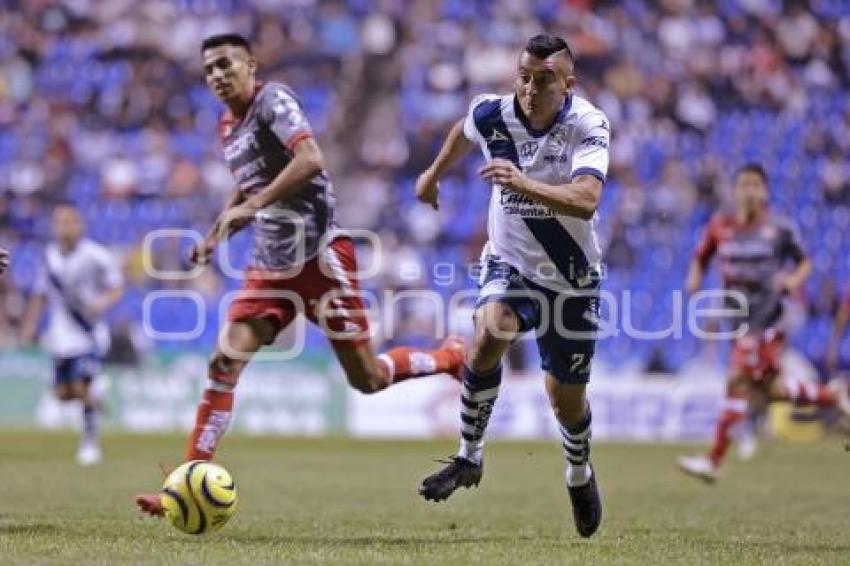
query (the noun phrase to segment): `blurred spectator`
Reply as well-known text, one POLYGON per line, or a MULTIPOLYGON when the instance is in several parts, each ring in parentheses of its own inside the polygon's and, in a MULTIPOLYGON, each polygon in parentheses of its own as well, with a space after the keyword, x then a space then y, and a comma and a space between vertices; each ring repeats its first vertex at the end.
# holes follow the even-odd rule
MULTIPOLYGON (((204 86, 197 49, 203 36, 229 29, 252 37, 263 76, 288 82, 298 93, 329 157, 343 224, 380 231, 387 264, 379 276, 364 284, 375 289, 431 287, 444 294, 473 284, 466 278, 449 287, 435 284, 426 267, 437 261, 474 261, 483 240, 489 190, 476 176, 476 163, 458 169, 445 184, 440 212, 417 206, 412 196, 412 182, 476 93, 510 90, 518 48, 528 36, 543 29, 566 35, 578 55, 578 90, 607 112, 612 124, 611 171, 600 212, 611 267, 610 292, 636 288, 643 296, 665 297, 680 287, 695 236, 712 209, 722 205, 729 174, 744 161, 760 160, 768 167, 776 208, 799 219, 808 248, 819 251, 810 297, 811 322, 797 340, 811 352, 821 340, 829 285, 850 279, 850 245, 845 235, 850 225, 850 12, 842 2, 665 0, 661 2, 494 1, 324 0, 165 2, 64 0, 57 2, 6 2, 0 17, 0 236, 17 258, 0 297, 9 316, 0 317, 0 330, 5 336, 47 234, 46 217, 54 202, 71 199, 84 211, 93 236, 127 255, 129 291, 121 315, 138 319, 143 295, 149 289, 176 285, 146 277, 141 266, 141 242, 152 230, 177 227, 205 231, 234 186, 214 139, 219 106, 204 86)), ((645 364, 664 349, 664 364, 677 368, 688 349, 646 348, 623 337, 611 351, 614 364, 639 356, 645 364)), ((236 283, 211 270, 193 285, 212 303, 236 283)), ((181 269, 181 245, 170 243, 157 252, 154 262, 162 268, 181 269)), ((428 326, 429 306, 411 306, 404 332, 415 333, 428 326)), ((666 318, 648 303, 646 327, 666 318)), ((247 250, 246 242, 232 243, 234 255, 247 250)), ((609 356, 603 343, 598 356, 609 356)))

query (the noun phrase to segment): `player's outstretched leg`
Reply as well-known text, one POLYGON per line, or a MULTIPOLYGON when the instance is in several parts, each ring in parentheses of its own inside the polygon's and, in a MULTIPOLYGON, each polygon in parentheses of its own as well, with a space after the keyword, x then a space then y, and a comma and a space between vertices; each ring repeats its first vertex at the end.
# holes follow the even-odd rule
POLYGON ((820 407, 837 407, 843 414, 850 415, 850 393, 846 382, 839 379, 833 380, 826 384, 822 384, 815 380, 806 380, 787 377, 775 380, 770 389, 770 397, 772 401, 787 401, 796 405, 816 405, 820 407))
POLYGON ((727 387, 727 396, 723 404, 723 410, 717 423, 713 443, 707 455, 683 456, 677 460, 678 468, 684 473, 708 483, 714 483, 719 477, 719 470, 731 444, 733 429, 747 416, 749 394, 747 384, 741 380, 733 380, 727 387))
POLYGON ((399 346, 376 357, 370 341, 369 321, 365 315, 366 309, 360 288, 355 249, 352 240, 346 237, 338 237, 327 244, 319 254, 316 261, 309 263, 304 272, 302 293, 306 303, 315 303, 315 307, 307 310, 304 315, 322 329, 331 342, 351 386, 362 393, 371 394, 408 379, 446 373, 458 379, 464 355, 463 341, 450 336, 435 350, 399 346))
POLYGON ((551 374, 547 374, 546 379, 547 390, 558 421, 566 463, 566 483, 572 506, 573 516, 577 532, 583 537, 590 537, 595 533, 601 523, 602 513, 602 504, 595 471, 590 461, 590 450, 592 415, 585 393, 586 386, 582 384, 562 384, 551 374))
POLYGON ((55 378, 54 393, 59 401, 67 401, 78 400, 82 407, 82 424, 80 441, 76 457, 79 464, 85 466, 93 465, 99 463, 102 458, 100 443, 99 426, 101 403, 96 391, 90 386, 93 376, 98 372, 98 365, 91 356, 84 355, 79 357, 69 358, 62 358, 55 360, 55 378))
POLYGON ((77 454, 77 460, 80 465, 87 466, 99 463, 102 458, 100 443, 100 425, 101 401, 96 396, 89 382, 80 381, 74 385, 78 386, 77 397, 82 401, 82 409, 83 423, 81 440, 77 454))
POLYGON ((448 374, 457 379, 463 363, 464 345, 460 339, 450 337, 443 341, 438 349, 428 350, 406 347, 398 347, 378 356, 374 355, 371 345, 367 340, 334 340, 333 344, 336 355, 351 386, 362 393, 371 394, 406 380, 443 373, 448 374))
POLYGON ((437 350, 425 350, 408 347, 400 347, 394 348, 378 356, 378 359, 386 366, 388 384, 391 385, 408 379, 443 373, 449 374, 458 381, 462 379, 462 369, 465 349, 463 342, 460 338, 451 336, 444 339, 437 350))
POLYGON ((461 423, 461 439, 458 454, 450 458, 443 469, 425 478, 419 488, 420 495, 428 501, 440 501, 446 499, 459 487, 478 486, 483 473, 483 459, 482 454, 485 431, 495 404, 501 380, 501 357, 519 328, 519 321, 511 308, 503 304, 494 302, 483 305, 476 313, 476 327, 474 344, 470 356, 470 365, 462 368, 461 423))
MULTIPOLYGON (((269 343, 275 334, 275 327, 267 320, 259 318, 229 323, 222 334, 226 347, 220 344, 210 361, 208 373, 209 382, 197 411, 195 425, 186 448, 185 461, 198 460, 212 460, 219 441, 228 427, 231 417, 236 383, 241 372, 247 364, 251 355, 263 345, 269 343)), ((141 511, 153 516, 162 516, 164 512, 159 493, 146 493, 135 496, 135 501, 141 511)))

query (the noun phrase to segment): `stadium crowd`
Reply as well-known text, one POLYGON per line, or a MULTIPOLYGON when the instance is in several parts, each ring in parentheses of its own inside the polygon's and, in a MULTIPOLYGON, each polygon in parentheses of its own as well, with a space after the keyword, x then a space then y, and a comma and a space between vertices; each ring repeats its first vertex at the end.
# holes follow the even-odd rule
MULTIPOLYGON (((519 44, 541 28, 564 35, 578 54, 579 91, 605 111, 612 124, 611 168, 600 213, 609 269, 606 288, 616 296, 629 290, 632 321, 641 329, 667 328, 698 233, 713 210, 727 201, 730 172, 746 161, 761 160, 770 174, 773 206, 796 220, 815 265, 814 274, 792 310, 792 341, 815 361, 822 361, 833 314, 850 280, 850 86, 850 11, 841 0, 642 1, 525 0, 273 0, 29 1, 7 2, 0 20, 0 243, 12 249, 11 276, 1 281, 0 340, 12 344, 43 245, 49 237, 49 210, 56 201, 72 201, 82 210, 92 237, 109 245, 124 258, 129 290, 111 316, 118 332, 137 337, 145 294, 152 289, 187 287, 201 292, 208 302, 209 330, 190 342, 162 342, 161 346, 194 347, 213 341, 220 297, 240 283, 214 269, 188 281, 163 281, 146 275, 143 240, 151 230, 180 227, 206 232, 234 185, 214 134, 220 107, 204 85, 198 50, 203 36, 227 30, 253 38, 262 77, 286 81, 300 95, 328 159, 345 227, 371 229, 380 236, 383 252, 380 275, 364 282, 369 290, 432 288, 443 296, 475 286, 465 266, 476 260, 484 239, 489 190, 476 174, 477 157, 442 186, 443 206, 436 212, 415 202, 412 183, 434 154, 451 123, 464 114, 474 94, 510 90, 519 44), (435 273, 433 265, 456 266, 453 277, 435 273)), ((699 342, 687 332, 678 343, 635 340, 623 334, 601 342, 597 355, 611 364, 636 363, 676 369, 700 352, 699 342)), ((433 331, 431 305, 404 301, 396 316, 398 341, 427 340, 433 331)), ((151 262, 160 269, 182 269, 190 240, 159 239, 151 262)), ((153 309, 151 324, 193 327, 196 313, 191 309, 153 309)), ((247 250, 247 236, 233 243, 235 252, 247 250)))

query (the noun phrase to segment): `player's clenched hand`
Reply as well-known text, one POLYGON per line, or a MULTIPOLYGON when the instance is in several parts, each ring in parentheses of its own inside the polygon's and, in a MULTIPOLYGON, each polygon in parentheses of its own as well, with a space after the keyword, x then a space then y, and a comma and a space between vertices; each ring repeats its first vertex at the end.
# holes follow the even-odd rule
POLYGON ((217 227, 212 234, 204 239, 202 242, 196 244, 192 249, 190 253, 190 261, 196 265, 207 265, 210 261, 214 250, 219 240, 217 234, 217 227))
POLYGON ((427 170, 418 176, 415 187, 416 196, 420 201, 429 205, 436 210, 440 209, 438 200, 439 194, 439 185, 437 177, 429 170, 427 170))
POLYGON ((4 248, 0 247, 0 276, 4 273, 9 264, 10 258, 8 250, 4 248))
POLYGON ((802 283, 802 280, 790 274, 780 273, 775 277, 774 284, 775 288, 782 294, 791 294, 795 293, 802 283))
POLYGON ((497 158, 488 163, 479 170, 479 174, 488 182, 516 190, 521 189, 527 177, 510 161, 503 159, 497 158))

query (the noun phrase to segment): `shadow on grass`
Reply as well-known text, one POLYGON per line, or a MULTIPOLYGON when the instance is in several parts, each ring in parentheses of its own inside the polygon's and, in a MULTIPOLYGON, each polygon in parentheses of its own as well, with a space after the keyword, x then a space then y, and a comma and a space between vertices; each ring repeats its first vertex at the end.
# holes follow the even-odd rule
MULTIPOLYGON (((691 528, 668 528, 663 531, 664 537, 674 535, 695 544, 720 548, 735 549, 751 549, 756 547, 781 553, 808 552, 818 553, 825 552, 850 553, 850 543, 836 542, 813 543, 805 542, 758 540, 742 540, 718 538, 706 538, 704 534, 691 528)), ((624 530, 623 535, 658 538, 660 531, 656 529, 638 527, 624 530)))
POLYGON ((756 547, 783 553, 806 552, 818 553, 823 552, 850 553, 850 544, 834 543, 801 543, 773 541, 731 541, 719 539, 707 540, 703 539, 699 539, 700 542, 707 542, 720 545, 751 548, 756 547))
MULTIPOLYGON (((368 546, 393 546, 445 544, 469 544, 491 542, 500 542, 505 543, 518 542, 539 541, 541 538, 530 535, 504 535, 455 537, 425 536, 420 537, 412 536, 335 536, 331 535, 325 536, 288 536, 284 535, 280 536, 257 534, 241 534, 235 535, 230 535, 221 538, 229 542, 235 543, 282 544, 295 544, 367 547, 368 546)), ((199 539, 186 539, 185 542, 192 543, 199 539)))
POLYGON ((57 526, 43 523, 25 524, 9 524, 0 523, 0 535, 6 534, 11 535, 47 535, 54 534, 60 531, 60 530, 57 526))

